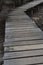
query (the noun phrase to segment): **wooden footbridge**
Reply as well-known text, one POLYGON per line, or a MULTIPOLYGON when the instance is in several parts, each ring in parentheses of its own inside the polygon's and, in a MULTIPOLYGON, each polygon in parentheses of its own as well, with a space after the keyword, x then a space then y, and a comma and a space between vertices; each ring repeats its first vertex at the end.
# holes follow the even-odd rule
POLYGON ((41 28, 38 28, 34 21, 27 15, 26 14, 25 12, 26 10, 36 6, 41 3, 43 3, 43 0, 37 0, 39 1, 35 0, 37 1, 33 1, 29 3, 17 8, 12 10, 8 15, 8 19, 6 20, 5 31, 5 35, 4 50, 4 55, 3 60, 4 58, 4 64, 2 65, 43 65, 43 32, 39 29, 41 28))

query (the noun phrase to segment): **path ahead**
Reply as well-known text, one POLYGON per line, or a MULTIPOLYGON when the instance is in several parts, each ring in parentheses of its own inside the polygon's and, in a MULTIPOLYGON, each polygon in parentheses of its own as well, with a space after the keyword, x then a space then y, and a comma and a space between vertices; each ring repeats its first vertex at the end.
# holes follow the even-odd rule
POLYGON ((38 1, 40 0, 36 1, 34 1, 25 5, 21 7, 19 7, 16 9, 15 9, 11 12, 10 13, 8 16, 8 18, 6 22, 5 36, 4 50, 5 51, 4 56, 4 64, 2 65, 29 65, 34 64, 35 65, 35 64, 39 65, 43 65, 43 32, 36 26, 35 22, 30 19, 30 17, 28 17, 24 11, 25 11, 29 8, 33 7, 43 2, 43 0, 38 1))

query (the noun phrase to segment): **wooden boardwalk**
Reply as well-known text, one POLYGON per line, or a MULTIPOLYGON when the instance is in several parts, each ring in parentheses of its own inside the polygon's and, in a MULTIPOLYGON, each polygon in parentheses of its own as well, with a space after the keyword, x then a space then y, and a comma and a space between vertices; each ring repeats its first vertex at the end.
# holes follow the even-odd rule
POLYGON ((8 14, 8 19, 6 21, 5 35, 4 51, 5 52, 4 55, 4 59, 3 57, 4 61, 4 64, 2 65, 33 65, 31 64, 36 65, 34 64, 39 65, 43 65, 43 33, 36 25, 34 21, 32 21, 30 17, 28 17, 24 11, 25 11, 29 8, 33 7, 43 2, 43 0, 38 1, 40 0, 36 1, 34 1, 23 6, 17 8, 10 12, 9 16, 8 14))

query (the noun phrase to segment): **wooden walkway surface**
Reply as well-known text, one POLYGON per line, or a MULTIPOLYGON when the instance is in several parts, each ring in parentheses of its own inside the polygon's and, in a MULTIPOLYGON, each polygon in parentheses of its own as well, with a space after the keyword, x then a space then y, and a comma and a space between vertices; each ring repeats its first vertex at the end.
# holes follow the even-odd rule
POLYGON ((37 5, 43 2, 43 0, 38 1, 40 0, 36 1, 34 1, 23 6, 17 8, 10 12, 9 16, 8 14, 8 19, 6 21, 5 35, 4 51, 5 52, 4 55, 4 64, 2 65, 33 65, 31 64, 36 65, 34 64, 39 65, 43 65, 43 32, 36 26, 35 22, 30 19, 30 17, 28 17, 24 11, 28 10, 27 9, 37 5))

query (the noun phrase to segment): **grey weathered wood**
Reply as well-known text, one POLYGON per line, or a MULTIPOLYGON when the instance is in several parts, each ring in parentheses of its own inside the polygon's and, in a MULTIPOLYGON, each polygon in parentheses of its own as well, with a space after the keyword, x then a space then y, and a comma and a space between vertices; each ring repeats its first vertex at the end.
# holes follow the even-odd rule
POLYGON ((8 16, 8 18, 6 22, 5 36, 4 50, 5 54, 4 55, 4 65, 26 65, 38 63, 42 63, 43 61, 43 32, 38 28, 34 22, 34 21, 31 20, 30 17, 27 16, 24 11, 25 11, 29 8, 33 7, 43 2, 43 0, 39 0, 41 1, 34 1, 23 6, 17 8, 11 12, 8 16))
POLYGON ((6 60, 4 61, 4 65, 15 65, 13 64, 17 65, 21 65, 30 64, 41 63, 43 62, 43 56, 39 56, 41 57, 36 57, 28 58, 16 59, 6 60))
POLYGON ((6 52, 16 51, 27 50, 38 49, 39 49, 43 48, 43 44, 38 45, 40 44, 36 45, 32 45, 20 46, 15 46, 11 47, 13 46, 9 47, 5 47, 4 50, 6 52))
POLYGON ((13 58, 11 59, 15 58, 13 59, 18 58, 16 59, 28 56, 32 57, 31 56, 39 55, 43 55, 43 50, 33 50, 31 51, 26 51, 22 52, 24 51, 20 52, 16 52, 6 53, 4 55, 4 59, 10 59, 13 58))
POLYGON ((28 45, 32 45, 43 44, 43 40, 29 40, 31 41, 26 40, 28 41, 24 41, 12 42, 6 42, 5 41, 4 46, 9 46, 7 47, 12 46, 21 46, 28 45))

